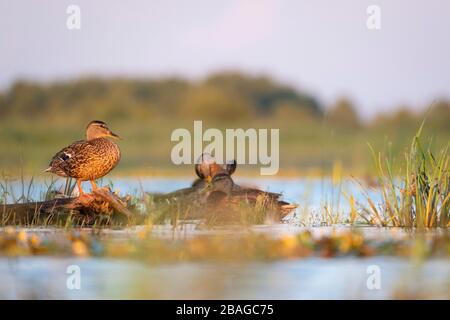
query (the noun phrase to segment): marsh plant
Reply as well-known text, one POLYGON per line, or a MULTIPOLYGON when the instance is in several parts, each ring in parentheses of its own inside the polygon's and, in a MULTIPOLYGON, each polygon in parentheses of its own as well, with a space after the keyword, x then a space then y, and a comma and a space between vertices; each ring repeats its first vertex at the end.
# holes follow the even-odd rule
POLYGON ((405 160, 398 173, 394 173, 395 168, 393 160, 376 151, 369 145, 375 165, 381 199, 381 204, 377 206, 366 190, 362 188, 367 200, 367 205, 362 208, 361 215, 368 223, 385 226, 420 227, 448 227, 450 220, 450 170, 449 143, 436 153, 432 153, 430 148, 431 142, 426 149, 422 144, 421 137, 424 121, 413 139, 410 147, 405 156, 405 160))

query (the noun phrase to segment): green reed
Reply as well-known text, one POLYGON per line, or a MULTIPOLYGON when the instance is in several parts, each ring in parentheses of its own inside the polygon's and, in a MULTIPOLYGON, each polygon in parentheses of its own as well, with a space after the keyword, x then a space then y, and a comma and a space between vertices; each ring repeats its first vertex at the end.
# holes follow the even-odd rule
POLYGON ((369 145, 375 166, 382 203, 378 207, 374 200, 365 192, 368 204, 363 207, 361 216, 372 224, 387 226, 416 227, 449 227, 450 215, 450 168, 449 143, 436 153, 432 153, 430 147, 425 148, 422 143, 421 138, 424 122, 423 122, 413 139, 409 149, 399 170, 398 174, 394 173, 395 168, 393 160, 379 152, 378 153, 369 145))

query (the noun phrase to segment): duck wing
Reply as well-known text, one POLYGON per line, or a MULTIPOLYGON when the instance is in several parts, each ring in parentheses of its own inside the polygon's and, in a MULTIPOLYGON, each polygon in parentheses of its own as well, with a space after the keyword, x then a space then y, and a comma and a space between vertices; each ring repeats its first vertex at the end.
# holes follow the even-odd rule
POLYGON ((277 211, 280 220, 293 211, 299 206, 279 199, 283 196, 279 193, 268 192, 255 188, 241 187, 236 185, 233 189, 231 196, 232 201, 235 202, 244 201, 253 204, 255 204, 262 201, 262 204, 267 208, 271 208, 271 207, 277 211))
POLYGON ((78 167, 88 159, 90 154, 94 151, 94 146, 87 141, 77 141, 62 149, 54 155, 49 165, 49 169, 45 170, 64 177, 71 176, 76 177, 76 172, 78 167))
POLYGON ((152 196, 154 201, 158 203, 161 202, 177 200, 184 200, 189 199, 189 200, 196 195, 198 189, 191 187, 187 188, 181 189, 168 193, 151 193, 152 196))
POLYGON ((255 199, 255 201, 257 197, 262 195, 268 197, 269 199, 274 201, 279 199, 282 195, 279 193, 268 192, 255 188, 243 187, 236 185, 235 186, 232 191, 232 195, 237 196, 246 197, 249 199, 255 199))

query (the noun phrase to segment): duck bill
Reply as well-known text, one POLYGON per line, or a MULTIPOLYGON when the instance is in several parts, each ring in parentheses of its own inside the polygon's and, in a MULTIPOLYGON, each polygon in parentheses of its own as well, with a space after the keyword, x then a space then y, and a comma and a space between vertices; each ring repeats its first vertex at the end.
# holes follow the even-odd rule
POLYGON ((109 136, 115 139, 119 140, 123 139, 118 135, 116 134, 111 131, 109 132, 109 136))

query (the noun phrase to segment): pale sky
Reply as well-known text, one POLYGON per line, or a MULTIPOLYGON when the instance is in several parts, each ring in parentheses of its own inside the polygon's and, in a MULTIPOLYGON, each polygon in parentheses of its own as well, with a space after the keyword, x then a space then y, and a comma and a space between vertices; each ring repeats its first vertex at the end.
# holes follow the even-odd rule
POLYGON ((41 0, 37 1, 11 0, 0 0, 0 88, 6 88, 17 79, 29 79, 51 81, 89 75, 155 77, 163 75, 175 75, 198 79, 213 71, 230 69, 241 70, 255 74, 263 73, 314 95, 326 104, 343 95, 352 98, 363 116, 368 117, 380 110, 389 110, 401 104, 408 104, 415 108, 424 106, 436 98, 450 98, 450 1, 440 0, 425 1, 389 0, 312 0, 308 1, 292 0, 138 0, 124 1, 102 0, 41 0), (71 31, 66 28, 66 9, 72 3, 81 8, 81 30, 71 31), (381 30, 367 30, 367 6, 377 4, 381 9, 381 30))

